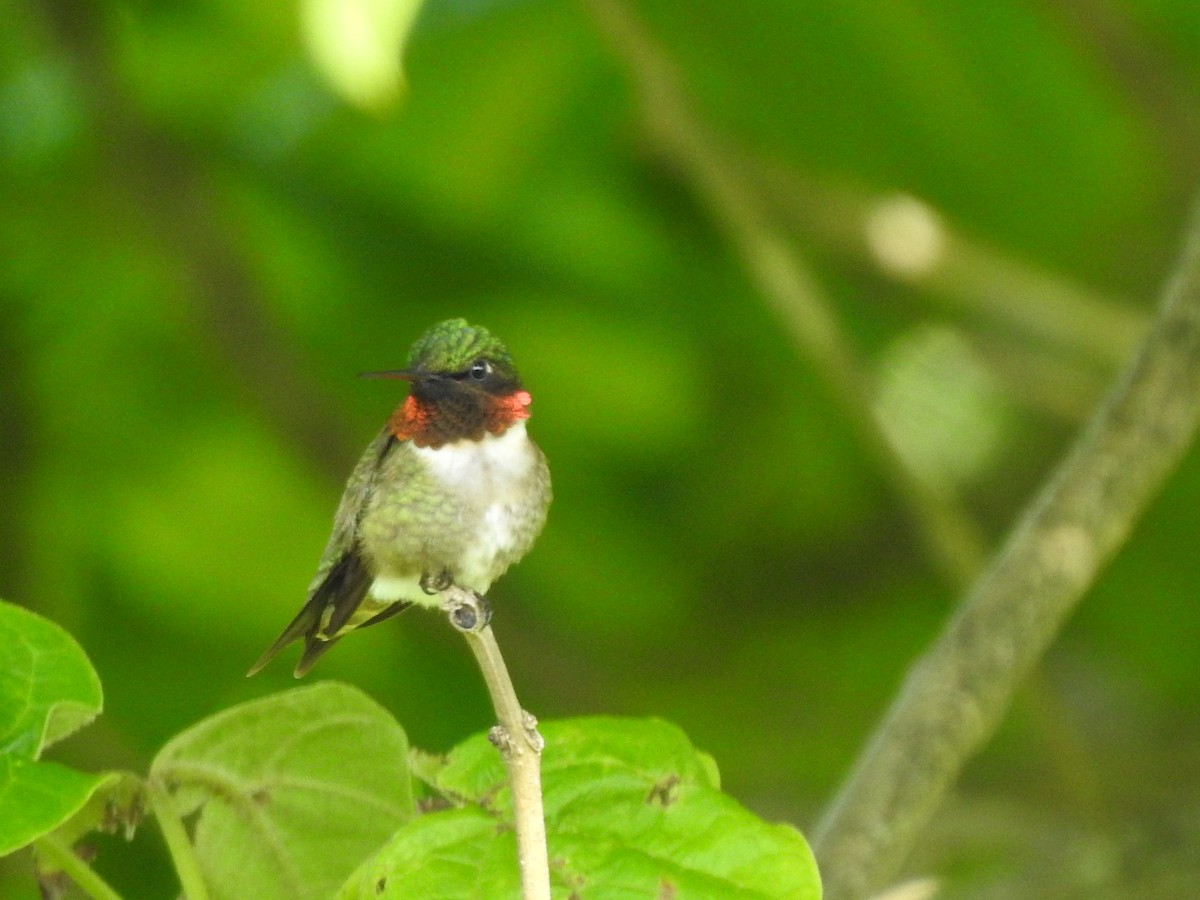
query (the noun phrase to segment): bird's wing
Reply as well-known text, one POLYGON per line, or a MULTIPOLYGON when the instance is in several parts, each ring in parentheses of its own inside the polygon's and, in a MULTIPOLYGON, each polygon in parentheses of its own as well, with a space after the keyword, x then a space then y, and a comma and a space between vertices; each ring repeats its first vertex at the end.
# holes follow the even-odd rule
POLYGON ((324 550, 315 575, 309 586, 309 597, 315 595, 332 570, 346 553, 356 551, 358 526, 377 473, 384 459, 398 441, 385 427, 363 453, 348 480, 334 518, 334 524, 330 538, 324 550))
POLYGON ((337 634, 361 604, 373 579, 360 555, 357 543, 357 528, 379 466, 397 440, 385 427, 367 449, 351 474, 334 518, 334 527, 310 586, 305 604, 276 640, 251 668, 247 675, 253 675, 262 668, 284 647, 301 637, 305 638, 305 650, 294 674, 301 677, 336 639, 337 634))

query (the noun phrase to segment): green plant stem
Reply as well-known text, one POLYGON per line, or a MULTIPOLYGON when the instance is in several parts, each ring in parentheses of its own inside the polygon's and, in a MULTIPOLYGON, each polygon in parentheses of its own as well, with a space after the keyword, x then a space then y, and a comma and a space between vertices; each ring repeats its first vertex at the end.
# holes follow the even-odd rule
POLYGON ((185 900, 208 900, 208 894, 192 844, 170 794, 157 779, 149 778, 146 783, 150 804, 160 828, 177 873, 185 900))
POLYGON ((691 111, 677 71, 620 0, 589 0, 588 4, 641 94, 647 128, 662 152, 688 182, 739 255, 750 279, 781 322, 798 349, 813 362, 867 449, 911 515, 930 556, 957 588, 970 582, 985 560, 984 541, 977 527, 948 493, 935 490, 907 467, 884 434, 870 404, 872 389, 868 378, 819 285, 769 215, 765 205, 736 170, 719 137, 709 132, 691 111))
POLYGON ((61 869, 79 889, 95 900, 121 900, 121 896, 97 873, 67 845, 52 833, 43 836, 34 842, 34 848, 39 855, 51 861, 61 869))
POLYGON ((540 760, 543 742, 536 729, 536 719, 522 709, 481 599, 472 592, 456 587, 444 591, 446 609, 455 628, 463 633, 476 659, 488 689, 499 725, 488 735, 505 761, 512 796, 523 896, 524 900, 550 900, 550 881, 540 776, 540 760))
POLYGON ((988 740, 1006 712, 1014 690, 1035 665, 1103 566, 1112 558, 1192 442, 1200 419, 1200 218, 1146 340, 1065 458, 1021 517, 1004 544, 938 638, 912 668, 902 688, 816 830, 814 844, 828 900, 858 900, 880 889, 894 876, 967 760, 988 740))

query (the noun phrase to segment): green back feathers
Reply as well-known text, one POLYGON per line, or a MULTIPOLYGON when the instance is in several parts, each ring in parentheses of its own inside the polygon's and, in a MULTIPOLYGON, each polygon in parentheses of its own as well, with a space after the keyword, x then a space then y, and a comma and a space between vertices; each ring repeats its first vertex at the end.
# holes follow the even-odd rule
POLYGON ((412 346, 407 366, 409 370, 424 372, 455 372, 465 370, 476 360, 483 358, 491 361, 506 371, 515 372, 513 361, 506 347, 485 328, 468 324, 465 319, 457 318, 441 322, 428 329, 412 346))

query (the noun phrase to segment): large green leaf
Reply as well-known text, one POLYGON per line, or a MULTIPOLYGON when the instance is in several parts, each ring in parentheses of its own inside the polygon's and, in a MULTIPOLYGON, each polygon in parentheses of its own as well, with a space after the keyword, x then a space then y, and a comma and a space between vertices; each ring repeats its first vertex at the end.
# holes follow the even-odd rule
MULTIPOLYGON (((543 775, 545 810, 555 893, 579 898, 604 897, 818 898, 821 888, 812 854, 795 828, 763 822, 720 791, 712 758, 695 750, 680 729, 658 720, 590 718, 546 724, 543 775)), ((436 896, 441 898, 518 897, 518 876, 514 837, 507 825, 511 814, 503 764, 482 734, 459 745, 438 768, 425 759, 421 767, 437 790, 462 807, 424 815, 409 823, 343 887, 341 898, 436 896)))
POLYGON ((215 898, 328 898, 362 859, 378 847, 413 814, 412 786, 407 763, 408 746, 404 731, 384 709, 356 689, 328 681, 239 705, 212 716, 171 740, 155 758, 150 775, 173 792, 178 807, 185 815, 200 809, 194 836, 196 853, 209 888, 215 898))
POLYGON ((79 773, 57 763, 37 761, 43 749, 89 723, 101 711, 102 695, 99 680, 82 648, 61 627, 21 607, 0 601, 0 856, 20 848, 61 825, 79 811, 108 776, 79 773))
POLYGON ((102 694, 99 679, 85 653, 75 640, 58 625, 21 607, 0 600, 0 751, 17 754, 33 760, 43 749, 88 724, 102 709, 102 694))

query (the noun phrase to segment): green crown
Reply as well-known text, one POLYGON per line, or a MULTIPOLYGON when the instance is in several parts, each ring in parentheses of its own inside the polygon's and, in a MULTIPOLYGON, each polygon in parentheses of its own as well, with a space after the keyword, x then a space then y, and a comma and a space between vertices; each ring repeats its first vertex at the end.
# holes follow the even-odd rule
POLYGON ((470 325, 462 317, 441 322, 431 327, 413 344, 408 361, 408 369, 425 372, 454 372, 464 370, 475 360, 485 358, 507 370, 515 371, 513 361, 505 345, 483 327, 470 325))

